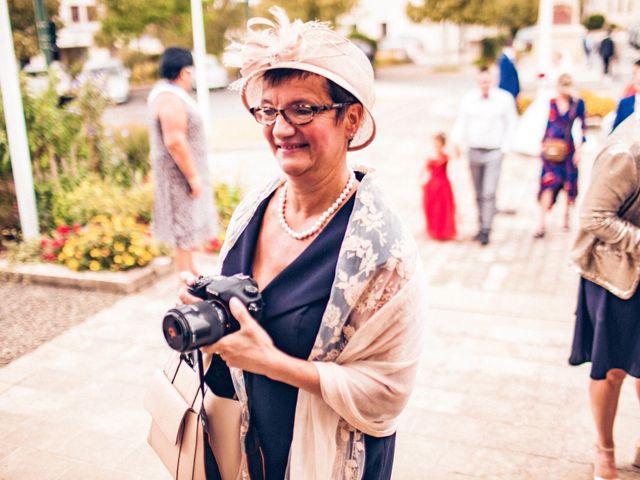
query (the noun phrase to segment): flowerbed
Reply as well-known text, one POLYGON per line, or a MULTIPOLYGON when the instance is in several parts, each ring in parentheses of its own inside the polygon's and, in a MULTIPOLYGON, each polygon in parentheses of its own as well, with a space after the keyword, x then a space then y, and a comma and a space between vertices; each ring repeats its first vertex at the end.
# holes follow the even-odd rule
POLYGON ((156 243, 151 236, 147 225, 138 223, 131 217, 114 216, 110 218, 104 215, 97 215, 84 228, 76 224, 72 227, 64 225, 59 227, 50 235, 43 236, 37 244, 26 242, 16 245, 10 250, 9 259, 15 261, 41 261, 61 264, 74 271, 123 271, 149 264, 151 260, 165 251, 156 243))

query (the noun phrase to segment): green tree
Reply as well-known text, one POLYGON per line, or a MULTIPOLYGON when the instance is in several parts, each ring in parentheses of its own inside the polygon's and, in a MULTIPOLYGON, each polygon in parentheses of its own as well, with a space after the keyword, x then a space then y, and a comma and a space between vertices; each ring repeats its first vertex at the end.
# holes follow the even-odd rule
MULTIPOLYGON (((189 0, 148 0, 144 2, 137 0, 102 0, 106 13, 102 20, 102 28, 95 40, 102 46, 122 45, 144 33, 155 36, 166 46, 179 45, 189 49, 192 45, 192 30, 189 0)), ((219 54, 225 45, 225 36, 227 29, 239 26, 244 18, 244 6, 232 0, 203 1, 203 10, 207 48, 210 53, 219 54)))
POLYGON ((535 24, 537 20, 539 2, 536 0, 495 0, 492 2, 487 2, 486 9, 484 13, 485 17, 482 23, 486 25, 495 25, 507 28, 513 37, 520 28, 535 24))
POLYGON ((255 9, 255 14, 269 18, 268 9, 275 5, 282 7, 287 13, 290 18, 298 18, 304 21, 317 20, 330 22, 336 26, 337 19, 342 15, 350 12, 357 4, 359 0, 263 0, 255 9))
POLYGON ((411 20, 418 23, 426 19, 436 22, 447 21, 460 25, 468 25, 473 24, 497 26, 508 28, 511 34, 515 34, 518 29, 536 22, 538 11, 538 0, 494 0, 490 1, 482 0, 422 0, 422 3, 408 3, 406 11, 411 20))
MULTIPOLYGON (((38 40, 36 29, 34 0, 11 0, 8 4, 11 24, 13 33, 13 40, 17 58, 22 61, 25 61, 39 52, 38 40)), ((45 6, 47 18, 56 21, 59 8, 59 0, 45 0, 45 6)))

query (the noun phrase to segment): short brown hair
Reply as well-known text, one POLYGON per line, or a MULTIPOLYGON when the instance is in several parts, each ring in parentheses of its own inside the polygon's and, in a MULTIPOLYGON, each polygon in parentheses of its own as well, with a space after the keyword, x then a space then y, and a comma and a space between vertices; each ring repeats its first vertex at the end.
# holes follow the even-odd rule
POLYGON ((443 132, 438 132, 432 137, 436 140, 438 140, 442 143, 443 147, 447 142, 447 138, 445 133, 443 132))

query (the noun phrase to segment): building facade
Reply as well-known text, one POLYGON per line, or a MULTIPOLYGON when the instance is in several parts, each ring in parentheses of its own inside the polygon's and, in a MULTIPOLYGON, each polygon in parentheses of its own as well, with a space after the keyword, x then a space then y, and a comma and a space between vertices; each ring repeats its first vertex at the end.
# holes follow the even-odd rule
POLYGON ((605 16, 607 22, 615 24, 619 26, 627 28, 635 24, 640 22, 640 0, 584 0, 583 7, 583 15, 587 16, 595 14, 601 14, 605 16))

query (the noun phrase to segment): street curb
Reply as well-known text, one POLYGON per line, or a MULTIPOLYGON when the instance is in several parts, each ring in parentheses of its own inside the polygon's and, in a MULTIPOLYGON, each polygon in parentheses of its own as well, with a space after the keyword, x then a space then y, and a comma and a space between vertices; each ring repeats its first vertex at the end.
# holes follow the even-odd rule
POLYGON ((128 294, 136 292, 152 284, 160 278, 175 271, 174 263, 170 257, 157 257, 147 267, 137 268, 124 272, 76 272, 60 265, 40 263, 10 264, 5 260, 0 260, 0 280, 7 281, 26 282, 36 284, 67 287, 85 290, 128 294))

